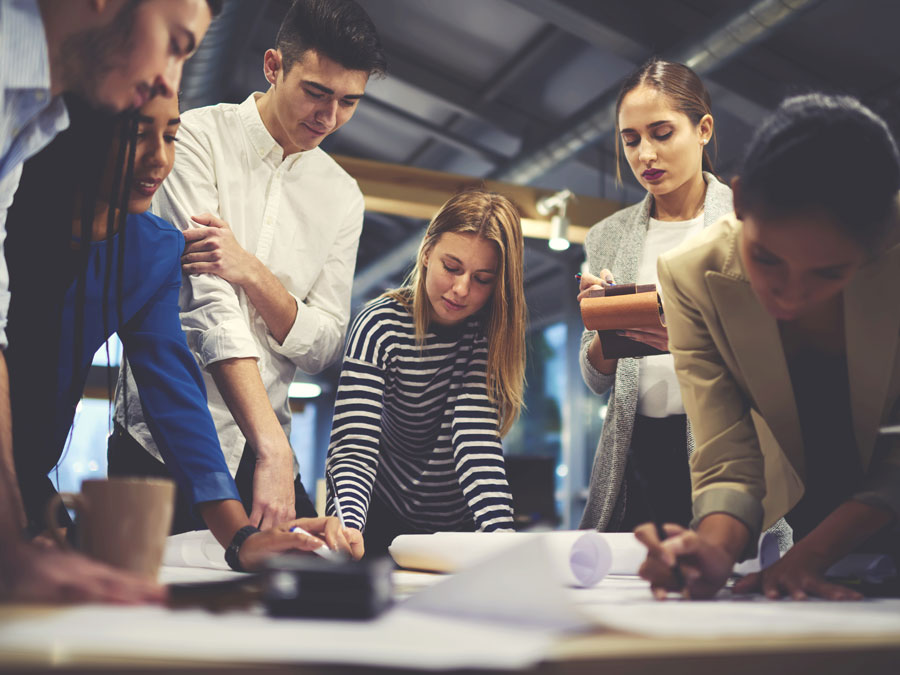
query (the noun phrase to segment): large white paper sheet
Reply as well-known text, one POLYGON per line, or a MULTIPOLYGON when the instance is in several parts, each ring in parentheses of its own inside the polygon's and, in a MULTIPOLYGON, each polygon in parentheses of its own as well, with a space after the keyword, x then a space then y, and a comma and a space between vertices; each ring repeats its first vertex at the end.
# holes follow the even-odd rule
POLYGON ((170 610, 154 607, 82 606, 0 624, 0 658, 52 656, 53 664, 61 666, 85 657, 124 658, 132 661, 173 659, 234 664, 259 663, 354 664, 388 668, 451 669, 518 669, 532 666, 546 655, 555 634, 539 628, 455 618, 397 609, 372 622, 279 619, 243 612, 213 614, 200 610, 170 610))
POLYGON ((482 560, 479 564, 468 568, 420 591, 404 602, 403 607, 425 613, 492 620, 509 625, 539 626, 552 631, 576 630, 587 627, 590 623, 578 611, 560 583, 560 571, 552 562, 550 546, 547 539, 526 537, 518 539, 518 543, 482 560))
POLYGON ((643 591, 632 581, 610 579, 595 589, 571 591, 572 597, 584 614, 590 616, 595 623, 611 629, 652 636, 669 637, 779 637, 817 635, 860 635, 893 634, 900 640, 900 599, 877 599, 849 602, 770 600, 758 595, 733 597, 729 591, 722 591, 716 599, 707 601, 684 600, 673 595, 661 602, 653 599, 645 585, 643 591))

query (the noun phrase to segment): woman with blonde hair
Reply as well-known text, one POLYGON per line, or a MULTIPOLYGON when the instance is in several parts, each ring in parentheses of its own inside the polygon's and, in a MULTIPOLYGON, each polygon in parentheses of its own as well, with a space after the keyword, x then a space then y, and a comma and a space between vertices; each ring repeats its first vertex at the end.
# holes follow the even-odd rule
POLYGON ((524 380, 526 311, 523 287, 523 242, 519 214, 511 202, 499 194, 476 190, 459 193, 443 205, 430 224, 418 252, 416 264, 405 285, 374 300, 359 314, 350 331, 337 395, 327 464, 336 493, 329 491, 328 513, 334 513, 337 499, 347 526, 363 530, 367 555, 384 555, 395 535, 441 531, 492 531, 512 528, 512 504, 506 478, 500 438, 510 429, 522 405, 524 380))

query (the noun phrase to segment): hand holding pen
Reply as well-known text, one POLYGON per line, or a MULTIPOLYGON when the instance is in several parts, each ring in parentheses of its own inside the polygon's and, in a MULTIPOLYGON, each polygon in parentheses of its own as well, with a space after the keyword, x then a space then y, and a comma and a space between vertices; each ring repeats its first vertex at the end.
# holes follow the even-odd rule
POLYGON ((602 269, 598 277, 589 273, 577 274, 575 276, 579 284, 579 293, 576 300, 581 301, 587 292, 606 288, 615 285, 615 282, 612 273, 607 269, 602 269))
POLYGON ((648 556, 639 571, 640 576, 650 581, 652 592, 657 599, 664 599, 669 592, 681 592, 683 596, 697 599, 712 598, 725 584, 732 572, 735 560, 723 547, 712 542, 700 532, 669 523, 663 526, 664 539, 660 540, 657 525, 653 523, 646 523, 635 529, 635 537, 648 548, 648 556))

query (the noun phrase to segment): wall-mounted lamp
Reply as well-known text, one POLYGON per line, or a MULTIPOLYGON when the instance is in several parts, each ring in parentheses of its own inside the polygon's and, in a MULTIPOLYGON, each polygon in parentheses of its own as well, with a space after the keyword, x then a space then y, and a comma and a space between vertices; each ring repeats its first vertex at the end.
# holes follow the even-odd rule
POLYGON ((315 383, 305 382, 298 382, 294 381, 289 386, 289 398, 296 399, 310 399, 317 398, 322 392, 321 386, 315 383))
POLYGON ((551 229, 548 245, 552 250, 562 251, 568 249, 570 245, 567 235, 569 220, 566 214, 568 204, 575 199, 575 195, 567 188, 556 193, 542 198, 536 202, 535 209, 542 215, 552 215, 550 221, 551 229))

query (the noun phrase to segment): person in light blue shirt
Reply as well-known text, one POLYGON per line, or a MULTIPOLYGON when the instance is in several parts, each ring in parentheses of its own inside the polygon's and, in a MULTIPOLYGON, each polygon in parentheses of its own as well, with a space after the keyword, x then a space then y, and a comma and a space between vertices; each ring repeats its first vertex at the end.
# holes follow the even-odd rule
MULTIPOLYGON (((14 197, 24 161, 48 144, 69 122, 60 94, 72 91, 94 105, 115 111, 138 107, 155 95, 173 96, 179 84, 182 64, 195 50, 215 14, 221 9, 222 0, 162 0, 87 2, 68 0, 0 0, 0 254, 5 240, 6 213, 14 197)), ((33 601, 96 601, 137 602, 162 599, 163 591, 155 585, 138 580, 71 553, 39 548, 25 541, 21 533, 25 518, 13 462, 9 382, 6 360, 0 352, 0 598, 33 601)), ((6 349, 5 327, 9 302, 9 281, 4 255, 0 255, 0 349, 6 349)))

